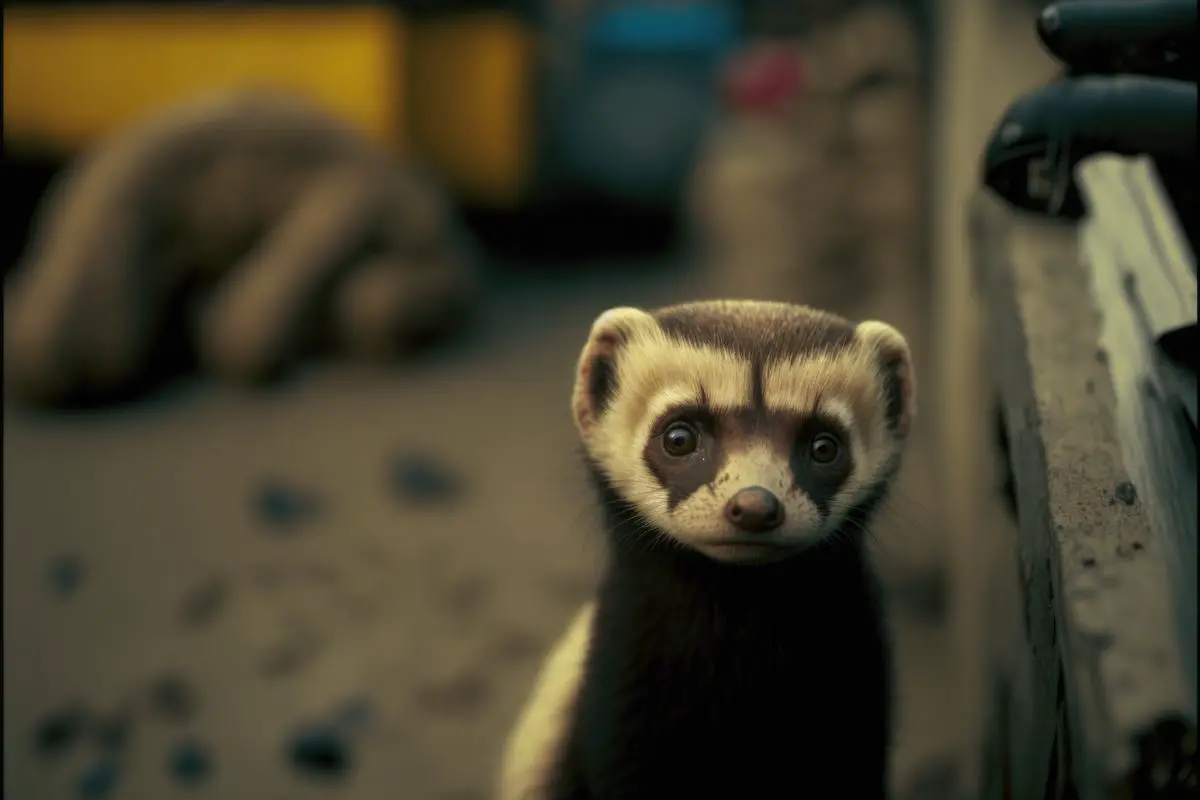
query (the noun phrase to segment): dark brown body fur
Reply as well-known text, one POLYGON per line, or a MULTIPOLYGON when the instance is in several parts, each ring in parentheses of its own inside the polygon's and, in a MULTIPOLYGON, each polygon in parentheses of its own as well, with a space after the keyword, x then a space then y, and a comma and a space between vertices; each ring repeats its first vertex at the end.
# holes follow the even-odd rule
MULTIPOLYGON (((775 565, 751 567, 721 564, 671 543, 648 544, 646 532, 598 475, 608 514, 612 549, 610 568, 597 597, 595 623, 581 691, 549 795, 560 800, 631 800, 672 797, 765 799, 769 798, 886 797, 891 719, 889 646, 875 583, 857 530, 775 565)), ((855 512, 850 527, 865 524, 878 497, 855 512)))

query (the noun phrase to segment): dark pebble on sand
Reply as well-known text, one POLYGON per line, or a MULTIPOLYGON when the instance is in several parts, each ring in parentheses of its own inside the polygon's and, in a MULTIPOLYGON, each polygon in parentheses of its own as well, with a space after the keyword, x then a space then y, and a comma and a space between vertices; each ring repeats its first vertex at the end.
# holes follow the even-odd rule
POLYGON ((258 515, 269 524, 282 527, 291 526, 306 521, 317 514, 321 504, 314 494, 302 489, 286 485, 274 479, 266 479, 258 486, 255 493, 254 503, 258 515))
POLYGON ((35 750, 44 757, 53 757, 65 753, 81 738, 87 723, 87 715, 83 706, 75 704, 47 714, 36 726, 33 737, 35 750))
POLYGON ((213 576, 193 586, 183 597, 180 608, 180 620, 183 625, 190 628, 202 627, 213 621, 224 608, 229 592, 228 580, 219 576, 213 576))
POLYGON ((178 783, 186 785, 194 785, 207 778, 212 768, 212 759, 207 748, 202 744, 196 741, 184 741, 179 743, 172 749, 169 759, 169 769, 172 776, 178 783))
POLYGON ((75 556, 64 555, 54 559, 49 566, 48 576, 52 591, 59 597, 64 598, 73 595, 83 582, 85 571, 82 560, 75 556))
POLYGON ((119 768, 115 760, 106 757, 97 761, 87 768, 80 778, 78 785, 78 795, 83 798, 101 798, 109 796, 117 786, 119 775, 119 768))
POLYGON ((150 700, 151 706, 157 715, 173 722, 185 722, 197 711, 198 700, 192 687, 181 677, 174 675, 169 675, 161 678, 153 684, 150 690, 150 700))
POLYGON ((1137 496, 1136 489, 1132 483, 1128 482, 1121 482, 1116 488, 1114 494, 1114 500, 1122 505, 1131 506, 1136 502, 1137 496))
POLYGON ((319 726, 302 730, 294 736, 288 747, 289 759, 295 767, 308 774, 331 776, 342 775, 350 766, 350 755, 345 736, 331 726, 319 726))
POLYGON ((428 455, 416 453, 397 455, 392 461, 390 471, 391 486, 393 490, 402 501, 412 504, 426 504, 452 502, 461 495, 463 488, 461 479, 446 467, 428 455))

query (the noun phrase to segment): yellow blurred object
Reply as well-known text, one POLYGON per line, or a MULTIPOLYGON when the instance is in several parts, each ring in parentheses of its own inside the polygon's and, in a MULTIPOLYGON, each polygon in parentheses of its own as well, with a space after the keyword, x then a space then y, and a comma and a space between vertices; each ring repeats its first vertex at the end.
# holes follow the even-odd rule
POLYGON ((523 200, 532 158, 534 34, 519 18, 501 13, 454 14, 409 22, 389 9, 367 6, 317 7, 80 6, 55 9, 5 9, 4 16, 3 90, 4 136, 7 143, 32 143, 61 152, 77 152, 135 120, 197 92, 247 85, 275 87, 301 93, 391 149, 412 145, 442 172, 450 186, 471 200, 498 207, 515 206, 523 200))
POLYGON ((371 6, 348 6, 331 8, 80 6, 57 9, 5 9, 3 40, 4 140, 34 142, 65 152, 80 150, 128 123, 197 92, 248 85, 295 90, 392 149, 402 145, 404 88, 403 24, 397 13, 371 6))
POLYGON ((524 200, 532 165, 534 135, 533 80, 536 55, 534 32, 518 18, 498 12, 444 15, 428 20, 412 20, 407 27, 407 56, 409 133, 414 148, 425 156, 468 198, 493 206, 512 207, 524 200))

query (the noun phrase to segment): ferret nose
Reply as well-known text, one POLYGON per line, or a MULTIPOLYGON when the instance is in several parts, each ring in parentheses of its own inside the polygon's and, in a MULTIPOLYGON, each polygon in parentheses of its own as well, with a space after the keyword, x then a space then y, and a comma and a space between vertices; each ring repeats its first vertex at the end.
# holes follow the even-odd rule
POLYGON ((778 527, 783 521, 784 514, 782 505, 777 497, 770 491, 760 486, 755 486, 741 489, 728 501, 724 509, 725 517, 740 530, 751 533, 765 532, 778 527))

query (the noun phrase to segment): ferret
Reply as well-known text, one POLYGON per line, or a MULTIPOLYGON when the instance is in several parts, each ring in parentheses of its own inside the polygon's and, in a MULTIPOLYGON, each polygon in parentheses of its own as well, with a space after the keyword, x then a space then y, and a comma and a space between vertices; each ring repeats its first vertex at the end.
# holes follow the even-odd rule
POLYGON ((915 384, 908 342, 895 328, 880 321, 853 322, 806 306, 756 301, 708 301, 656 309, 614 308, 597 317, 579 359, 572 401, 573 415, 604 512, 609 559, 601 584, 548 657, 502 756, 498 792, 500 800, 622 800, 678 798, 883 798, 887 794, 891 719, 890 645, 876 579, 865 552, 871 521, 898 470, 915 413, 915 384))

